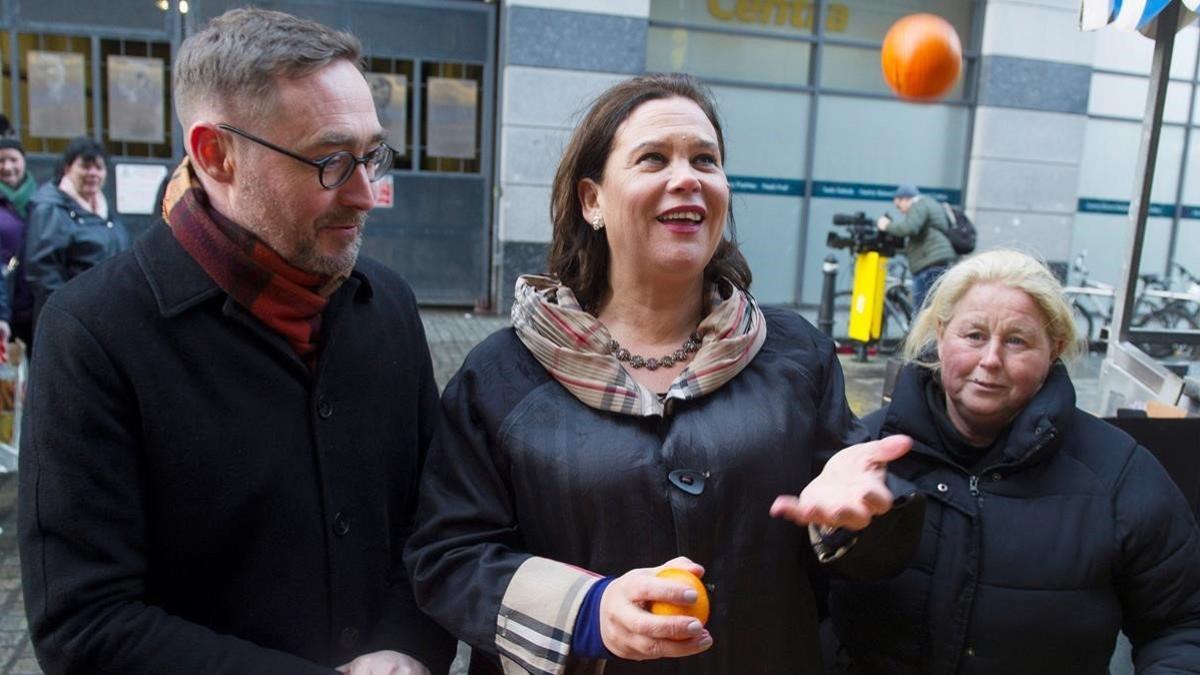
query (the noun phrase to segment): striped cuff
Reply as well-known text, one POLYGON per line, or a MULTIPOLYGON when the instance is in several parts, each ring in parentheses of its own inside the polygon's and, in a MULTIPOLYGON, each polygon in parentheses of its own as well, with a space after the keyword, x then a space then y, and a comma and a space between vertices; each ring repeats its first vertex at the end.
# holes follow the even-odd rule
POLYGON ((496 644, 505 675, 557 675, 564 673, 578 612, 590 588, 603 578, 590 572, 545 558, 531 557, 517 569, 504 594, 497 619, 496 644))

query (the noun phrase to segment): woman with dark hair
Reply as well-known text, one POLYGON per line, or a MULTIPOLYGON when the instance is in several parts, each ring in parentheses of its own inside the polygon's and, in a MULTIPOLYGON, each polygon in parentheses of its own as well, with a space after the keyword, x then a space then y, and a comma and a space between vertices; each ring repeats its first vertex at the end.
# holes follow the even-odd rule
POLYGON ((723 134, 711 100, 694 79, 683 75, 647 75, 618 84, 600 96, 577 128, 559 166, 553 190, 550 273, 517 280, 512 328, 497 332, 473 351, 443 393, 443 418, 424 469, 418 520, 405 555, 418 600, 428 613, 475 648, 470 672, 557 672, 754 673, 812 672, 820 666, 816 608, 807 571, 818 555, 858 577, 902 568, 914 543, 902 527, 916 508, 893 509, 893 492, 885 483, 885 463, 907 451, 907 438, 860 445, 865 432, 847 406, 833 343, 793 312, 760 308, 748 291, 752 276, 733 236, 723 134), (654 575, 667 566, 701 575, 712 599, 708 625, 690 617, 648 612, 651 602, 692 603, 698 592, 654 575))
POLYGON ((27 171, 25 153, 21 144, 17 139, 0 136, 0 261, 7 283, 0 285, 0 293, 4 294, 6 310, 0 310, 0 318, 5 318, 11 326, 12 336, 20 338, 28 345, 31 341, 33 299, 25 279, 24 267, 21 256, 25 239, 30 202, 37 188, 35 180, 27 171))
POLYGON ((129 247, 131 236, 111 212, 102 190, 107 173, 107 158, 102 146, 91 138, 80 137, 71 141, 60 161, 54 180, 40 187, 33 197, 25 249, 25 275, 35 300, 35 318, 48 296, 72 278, 129 247))

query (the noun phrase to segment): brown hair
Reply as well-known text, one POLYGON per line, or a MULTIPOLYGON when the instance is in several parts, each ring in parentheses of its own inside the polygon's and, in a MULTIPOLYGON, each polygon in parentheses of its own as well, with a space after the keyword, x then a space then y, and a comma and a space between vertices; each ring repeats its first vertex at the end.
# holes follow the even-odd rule
MULTIPOLYGON (((690 100, 699 106, 715 129, 722 165, 726 157, 722 128, 710 95, 696 79, 686 74, 646 74, 615 85, 599 96, 576 129, 564 152, 555 176, 550 209, 553 232, 548 261, 550 273, 574 292, 583 307, 595 307, 608 289, 609 251, 605 232, 594 230, 585 220, 578 199, 578 183, 586 178, 602 184, 604 167, 612 148, 617 130, 636 108, 648 101, 678 97, 690 100)), ((738 248, 731 202, 726 233, 703 272, 708 283, 723 277, 743 289, 748 289, 752 279, 748 264, 738 248)))
POLYGON ((205 102, 212 102, 246 115, 266 115, 274 103, 275 77, 292 79, 304 77, 340 59, 359 65, 361 50, 360 41, 350 34, 281 12, 255 8, 240 8, 228 11, 210 21, 205 28, 184 40, 176 57, 172 79, 176 112, 185 129, 192 122, 198 106, 205 102))

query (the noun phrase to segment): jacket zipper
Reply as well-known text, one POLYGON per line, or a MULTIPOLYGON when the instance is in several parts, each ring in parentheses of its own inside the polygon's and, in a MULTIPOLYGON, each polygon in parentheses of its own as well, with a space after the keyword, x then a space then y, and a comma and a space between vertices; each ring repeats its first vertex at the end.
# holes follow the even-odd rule
POLYGON ((969 476, 969 488, 970 494, 974 497, 979 497, 979 490, 978 486, 979 482, 979 476, 974 474, 969 476))

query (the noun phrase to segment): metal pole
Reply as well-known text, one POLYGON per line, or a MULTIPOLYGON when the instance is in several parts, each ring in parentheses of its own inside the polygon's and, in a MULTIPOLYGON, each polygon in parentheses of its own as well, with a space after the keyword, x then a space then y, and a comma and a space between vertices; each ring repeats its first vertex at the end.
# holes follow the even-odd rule
POLYGON ((837 258, 832 255, 826 255, 822 266, 823 278, 819 311, 817 325, 819 330, 828 336, 833 337, 835 289, 838 266, 837 258))
POLYGON ((805 156, 803 162, 804 191, 801 206, 798 240, 798 257, 794 283, 794 304, 800 307, 803 303, 803 289, 807 257, 809 253, 807 240, 811 213, 817 133, 817 123, 821 85, 821 74, 824 44, 824 19, 829 0, 819 0, 812 3, 813 17, 813 28, 815 39, 810 50, 809 75, 808 84, 813 88, 808 102, 809 113, 806 134, 805 156))
POLYGON ((1181 151, 1178 176, 1166 262, 1164 273, 1167 278, 1172 277, 1172 270, 1176 257, 1183 203, 1185 182, 1188 174, 1188 157, 1196 109, 1196 84, 1200 67, 1200 49, 1198 49, 1194 63, 1190 85, 1188 111, 1183 130, 1183 146, 1181 151))
POLYGON ((1130 215, 1132 227, 1130 231, 1130 244, 1127 248, 1127 257, 1117 284, 1110 341, 1120 343, 1128 340, 1133 307, 1136 293, 1149 205, 1169 76, 1174 39, 1178 24, 1178 2, 1170 2, 1157 18, 1154 52, 1149 81, 1149 87, 1139 152, 1135 168, 1130 215))

